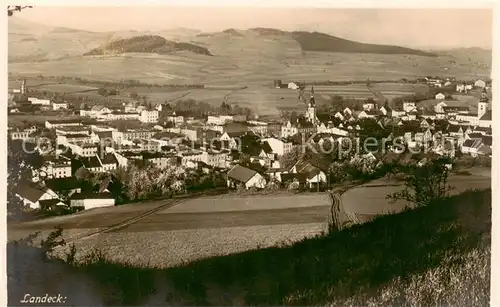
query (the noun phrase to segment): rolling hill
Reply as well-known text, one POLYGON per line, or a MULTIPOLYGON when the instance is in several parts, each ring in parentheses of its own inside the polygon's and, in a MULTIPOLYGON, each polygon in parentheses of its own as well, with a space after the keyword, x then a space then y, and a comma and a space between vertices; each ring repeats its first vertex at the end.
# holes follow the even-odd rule
POLYGON ((95 32, 53 27, 31 23, 15 16, 8 19, 9 73, 25 75, 68 76, 102 80, 132 79, 147 83, 202 83, 208 85, 241 85, 247 86, 269 84, 273 79, 310 81, 327 80, 388 80, 419 77, 427 75, 447 75, 464 78, 490 77, 492 51, 475 48, 423 51, 394 46, 363 44, 321 33, 309 32, 288 32, 270 28, 236 29, 227 29, 219 32, 205 33, 197 30, 180 28, 154 31, 137 31, 95 32), (85 54, 104 54, 97 56, 81 56, 85 54), (141 40, 142 35, 148 38, 141 40))
POLYGON ((297 31, 292 33, 292 37, 300 44, 302 51, 338 52, 353 53, 393 54, 402 54, 426 56, 437 56, 433 53, 418 50, 397 46, 370 44, 361 43, 340 38, 326 34, 317 32, 310 33, 310 32, 297 31))
POLYGON ((136 36, 129 38, 117 40, 106 44, 97 48, 95 48, 83 54, 84 56, 89 55, 103 55, 129 53, 145 53, 170 54, 179 51, 188 51, 204 55, 211 55, 208 49, 206 48, 189 43, 169 41, 160 36, 154 35, 145 35, 141 36, 136 36))

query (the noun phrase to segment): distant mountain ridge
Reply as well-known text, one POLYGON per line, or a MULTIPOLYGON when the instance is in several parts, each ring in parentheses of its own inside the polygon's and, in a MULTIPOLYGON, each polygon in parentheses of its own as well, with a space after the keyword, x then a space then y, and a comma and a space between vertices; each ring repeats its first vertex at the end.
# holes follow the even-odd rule
POLYGON ((182 42, 176 42, 168 40, 163 37, 156 35, 144 35, 138 36, 116 40, 93 49, 83 54, 84 56, 91 55, 122 54, 120 53, 149 53, 168 54, 179 51, 188 51, 199 54, 211 56, 212 55, 207 48, 199 46, 194 44, 182 42))
POLYGON ((359 53, 390 54, 404 54, 434 57, 438 56, 434 53, 399 46, 372 44, 362 43, 345 39, 318 32, 312 32, 296 31, 291 33, 292 37, 300 44, 302 50, 307 51, 334 52, 359 53))
POLYGON ((232 58, 249 56, 296 59, 303 59, 304 51, 332 53, 359 54, 416 55, 427 57, 449 57, 449 66, 457 61, 466 65, 481 65, 486 67, 491 65, 491 51, 476 47, 466 48, 458 48, 443 50, 436 48, 415 49, 408 47, 361 43, 318 32, 294 31, 290 32, 271 28, 257 27, 244 30, 240 29, 230 28, 217 32, 202 32, 196 29, 177 28, 154 31, 140 31, 130 30, 103 32, 95 32, 36 24, 16 16, 8 18, 8 33, 9 62, 21 62, 55 60, 93 54, 107 54, 133 52, 170 54, 179 51, 187 51, 194 54, 214 55, 232 58), (133 39, 147 35, 148 39, 133 39))

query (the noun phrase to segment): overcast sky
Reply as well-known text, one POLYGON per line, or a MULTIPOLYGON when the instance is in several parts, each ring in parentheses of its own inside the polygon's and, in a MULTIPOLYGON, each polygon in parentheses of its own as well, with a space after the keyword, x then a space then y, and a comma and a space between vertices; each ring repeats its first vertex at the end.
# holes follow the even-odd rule
POLYGON ((143 30, 159 30, 180 27, 196 29, 204 31, 217 31, 229 28, 244 29, 254 27, 270 27, 288 30, 318 31, 345 38, 364 42, 401 45, 413 47, 426 48, 478 47, 492 48, 492 29, 493 11, 486 9, 353 9, 286 8, 196 7, 172 7, 160 6, 138 7, 117 7, 37 7, 23 11, 16 15, 23 19, 52 26, 61 26, 92 31, 143 30))

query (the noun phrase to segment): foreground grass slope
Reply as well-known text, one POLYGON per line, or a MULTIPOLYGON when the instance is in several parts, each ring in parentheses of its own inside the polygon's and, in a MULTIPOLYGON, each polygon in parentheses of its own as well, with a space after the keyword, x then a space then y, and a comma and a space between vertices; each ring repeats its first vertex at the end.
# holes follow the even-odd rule
POLYGON ((109 287, 111 295, 106 300, 108 304, 117 305, 152 304, 152 298, 177 305, 385 305, 484 305, 488 303, 489 295, 491 205, 491 190, 466 192, 437 202, 427 207, 381 217, 369 223, 293 244, 207 259, 164 270, 149 268, 138 268, 112 263, 96 256, 78 269, 87 272, 109 287))

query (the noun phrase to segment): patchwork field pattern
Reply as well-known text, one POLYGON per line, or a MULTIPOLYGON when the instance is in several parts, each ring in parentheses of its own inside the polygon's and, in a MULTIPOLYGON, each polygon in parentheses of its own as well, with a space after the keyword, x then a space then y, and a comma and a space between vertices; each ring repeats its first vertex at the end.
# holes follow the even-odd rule
MULTIPOLYGON (((331 204, 327 194, 316 193, 314 194, 296 194, 252 196, 242 196, 226 195, 185 200, 173 207, 156 213, 119 230, 79 240, 75 244, 84 253, 95 245, 99 247, 114 260, 137 264, 148 264, 156 266, 168 266, 215 255, 221 255, 289 242, 318 234, 326 229, 326 223, 331 204)), ((73 215, 26 223, 9 227, 9 239, 19 238, 40 229, 45 233, 57 226, 78 235, 98 229, 104 229, 164 204, 171 200, 165 200, 96 209, 73 215)))

